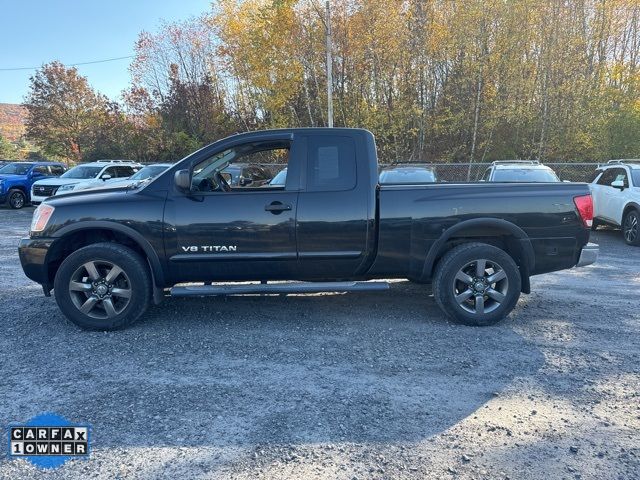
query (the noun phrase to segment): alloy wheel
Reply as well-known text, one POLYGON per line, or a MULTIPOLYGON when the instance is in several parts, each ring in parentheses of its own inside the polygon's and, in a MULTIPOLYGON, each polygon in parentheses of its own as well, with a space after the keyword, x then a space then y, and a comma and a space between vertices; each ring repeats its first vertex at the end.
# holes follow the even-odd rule
POLYGON ((639 229, 638 216, 635 212, 627 214, 625 221, 624 230, 624 235, 627 242, 632 243, 638 238, 639 229))
POLYGON ((99 260, 86 262, 77 269, 71 277, 69 284, 69 293, 72 301, 76 308, 84 314, 97 319, 102 319, 115 317, 124 311, 130 302, 132 293, 130 280, 123 269, 111 262, 99 260))
POLYGON ((10 203, 11 207, 15 209, 19 209, 23 207, 25 202, 23 194, 19 192, 14 192, 10 197, 10 203))
POLYGON ((505 301, 508 288, 508 280, 506 272, 498 263, 485 259, 478 259, 464 265, 455 275, 453 285, 455 300, 460 307, 469 313, 478 314, 485 314, 496 310, 505 301))

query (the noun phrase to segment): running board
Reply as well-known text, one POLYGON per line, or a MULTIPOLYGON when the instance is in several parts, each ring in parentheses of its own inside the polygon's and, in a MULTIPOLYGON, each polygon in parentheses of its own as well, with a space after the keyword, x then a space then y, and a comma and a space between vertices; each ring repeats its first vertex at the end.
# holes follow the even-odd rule
POLYGON ((354 281, 352 282, 292 282, 268 284, 232 284, 210 285, 177 286, 170 289, 170 294, 177 297, 194 296, 217 296, 251 294, 281 294, 304 293, 337 292, 355 292, 378 291, 388 290, 390 285, 386 282, 376 282, 354 281))

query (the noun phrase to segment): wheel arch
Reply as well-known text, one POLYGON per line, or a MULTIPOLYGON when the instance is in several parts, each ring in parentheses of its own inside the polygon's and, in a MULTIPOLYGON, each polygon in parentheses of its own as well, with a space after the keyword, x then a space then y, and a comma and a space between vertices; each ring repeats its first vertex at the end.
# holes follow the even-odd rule
POLYGON ((46 261, 49 279, 52 285, 57 270, 62 261, 71 253, 79 248, 92 244, 107 241, 118 243, 129 247, 136 251, 146 259, 149 265, 153 284, 159 287, 164 286, 164 274, 160 260, 157 253, 150 243, 137 231, 124 225, 107 221, 90 221, 63 227, 55 233, 55 240, 47 253, 46 261))
POLYGON ((462 243, 477 242, 484 242, 502 248, 513 258, 518 265, 520 271, 522 283, 522 292, 530 293, 530 284, 529 277, 535 266, 535 256, 532 244, 526 232, 516 225, 506 220, 495 218, 478 218, 460 222, 445 230, 439 239, 431 247, 424 262, 421 279, 431 278, 438 260, 452 248, 462 243))
POLYGON ((632 210, 636 210, 636 211, 640 212, 640 205, 633 201, 629 201, 625 206, 623 210, 621 222, 621 225, 623 221, 624 223, 624 219, 628 212, 632 210))

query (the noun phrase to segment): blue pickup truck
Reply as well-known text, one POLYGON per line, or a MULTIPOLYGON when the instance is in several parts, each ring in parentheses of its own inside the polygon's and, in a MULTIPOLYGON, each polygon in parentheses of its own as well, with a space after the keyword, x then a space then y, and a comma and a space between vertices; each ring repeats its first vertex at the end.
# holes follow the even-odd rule
POLYGON ((13 209, 19 209, 30 202, 30 193, 32 184, 36 181, 41 179, 60 176, 65 172, 65 168, 63 164, 56 162, 33 161, 35 162, 13 162, 0 167, 0 205, 6 204, 13 209))

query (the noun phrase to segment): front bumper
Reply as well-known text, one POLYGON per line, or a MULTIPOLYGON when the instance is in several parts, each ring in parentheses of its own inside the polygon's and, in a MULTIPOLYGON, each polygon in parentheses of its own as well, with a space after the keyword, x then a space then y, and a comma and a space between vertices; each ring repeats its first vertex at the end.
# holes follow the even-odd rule
POLYGON ((43 196, 34 195, 32 191, 31 198, 31 203, 36 205, 41 203, 49 197, 43 196))
POLYGON ((581 267, 585 266, 590 265, 596 262, 599 252, 599 246, 593 243, 589 243, 583 247, 576 267, 581 267))
POLYGON ((18 249, 20 261, 25 275, 32 280, 44 286, 49 284, 50 280, 48 274, 48 267, 46 261, 47 254, 53 242, 53 239, 39 238, 25 238, 20 241, 18 249))
POLYGON ((4 205, 7 201, 8 193, 0 193, 0 205, 4 205))

